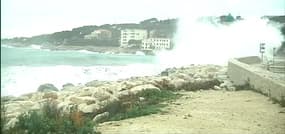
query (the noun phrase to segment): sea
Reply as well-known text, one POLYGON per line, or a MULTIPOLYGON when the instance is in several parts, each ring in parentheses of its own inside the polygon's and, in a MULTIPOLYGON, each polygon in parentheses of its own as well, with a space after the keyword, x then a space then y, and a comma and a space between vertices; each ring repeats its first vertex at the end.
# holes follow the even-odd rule
POLYGON ((16 96, 22 94, 36 91, 39 85, 46 83, 53 83, 57 88, 61 89, 63 84, 67 83, 71 83, 75 85, 84 84, 89 81, 96 80, 111 81, 128 78, 134 76, 141 76, 156 75, 166 68, 186 66, 190 64, 213 64, 226 66, 229 59, 233 58, 249 56, 260 56, 260 43, 266 44, 264 56, 268 59, 272 59, 275 49, 280 47, 284 37, 280 32, 281 24, 272 22, 267 19, 263 19, 259 17, 248 18, 226 25, 218 23, 215 19, 206 19, 209 21, 191 19, 188 15, 181 18, 178 25, 177 34, 175 37, 175 47, 170 51, 164 51, 156 52, 156 56, 147 56, 139 52, 136 54, 121 54, 97 53, 83 50, 75 51, 52 51, 43 49, 38 45, 33 45, 23 48, 17 48, 1 44, 1 95, 12 95, 16 96))
POLYGON ((9 95, 16 96, 37 91, 37 89, 41 84, 50 83, 55 85, 59 89, 61 89, 63 84, 70 83, 77 85, 83 85, 87 82, 94 80, 111 81, 128 78, 135 76, 144 76, 155 75, 161 72, 163 68, 157 64, 157 60, 155 56, 144 55, 140 54, 137 55, 133 54, 121 54, 99 53, 82 50, 76 51, 71 51, 67 50, 61 51, 51 51, 47 49, 42 49, 37 45, 33 45, 29 47, 13 47, 6 45, 1 45, 1 96, 7 96, 9 95))

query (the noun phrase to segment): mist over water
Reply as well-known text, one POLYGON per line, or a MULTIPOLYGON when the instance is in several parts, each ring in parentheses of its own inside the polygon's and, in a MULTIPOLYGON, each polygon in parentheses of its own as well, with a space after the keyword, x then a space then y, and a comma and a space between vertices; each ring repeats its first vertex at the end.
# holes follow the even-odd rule
POLYGON ((232 23, 228 24, 221 24, 218 17, 187 17, 189 16, 179 18, 178 29, 175 39, 175 46, 173 51, 167 52, 162 52, 158 54, 160 60, 160 64, 167 66, 180 66, 192 64, 217 64, 226 65, 228 60, 232 58, 248 56, 256 56, 260 55, 259 51, 259 47, 260 43, 266 43, 266 55, 272 55, 273 47, 277 47, 281 46, 281 42, 283 38, 280 31, 280 27, 278 24, 270 22, 268 19, 262 19, 259 17, 245 18, 242 20, 238 20, 232 23))

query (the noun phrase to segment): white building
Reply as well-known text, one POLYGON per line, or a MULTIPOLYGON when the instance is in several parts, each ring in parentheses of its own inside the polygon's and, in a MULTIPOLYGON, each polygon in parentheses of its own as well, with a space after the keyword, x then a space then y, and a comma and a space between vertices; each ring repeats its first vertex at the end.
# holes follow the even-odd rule
POLYGON ((121 30, 121 42, 120 40, 121 47, 126 47, 130 44, 127 43, 131 40, 142 40, 147 38, 147 30, 141 29, 123 29, 125 30, 121 30))
POLYGON ((100 30, 95 30, 91 33, 89 35, 85 35, 84 38, 85 39, 110 39, 112 36, 112 32, 108 30, 102 29, 98 29, 100 30))
POLYGON ((153 50, 166 49, 170 49, 171 47, 170 39, 168 38, 150 38, 142 40, 142 49, 145 50, 153 50))

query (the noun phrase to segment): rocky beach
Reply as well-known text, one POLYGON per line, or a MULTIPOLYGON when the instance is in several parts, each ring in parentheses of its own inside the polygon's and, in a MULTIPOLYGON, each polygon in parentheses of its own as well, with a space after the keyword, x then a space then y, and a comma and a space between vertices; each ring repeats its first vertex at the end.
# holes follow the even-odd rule
POLYGON ((8 121, 4 128, 13 127, 18 120, 16 117, 25 112, 33 110, 39 110, 45 102, 52 101, 57 104, 57 109, 67 113, 75 107, 80 112, 92 119, 97 124, 99 124, 99 131, 104 134, 131 133, 140 133, 144 134, 149 133, 183 133, 192 131, 205 133, 220 132, 216 129, 212 128, 214 124, 208 123, 204 124, 204 129, 199 129, 197 124, 202 123, 202 117, 208 118, 214 121, 218 127, 226 126, 221 132, 225 133, 242 132, 250 133, 263 131, 260 126, 266 125, 265 131, 277 133, 284 132, 285 128, 280 124, 284 124, 283 119, 285 119, 284 110, 277 105, 273 105, 263 96, 257 93, 250 91, 235 91, 238 90, 245 90, 240 87, 235 87, 228 78, 227 73, 227 67, 214 65, 191 65, 179 68, 169 68, 155 76, 133 77, 116 81, 100 81, 96 80, 88 82, 84 85, 76 86, 70 83, 64 84, 60 90, 51 84, 46 84, 40 85, 37 92, 23 95, 18 97, 8 96, 2 97, 2 102, 5 106, 5 111, 8 121), (165 108, 166 113, 162 113, 119 121, 108 121, 109 116, 129 106, 130 103, 143 103, 146 98, 139 96, 141 92, 148 91, 156 91, 160 92, 167 90, 182 94, 179 100, 167 102, 163 102, 169 105, 165 108), (181 126, 172 129, 166 121, 160 122, 160 120, 169 120, 177 122, 180 122, 181 126), (228 116, 232 117, 236 121, 231 125, 216 121, 221 119, 231 121, 228 116), (257 112, 249 110, 249 115, 242 112, 247 111, 253 106, 256 107, 257 112), (268 125, 263 121, 257 121, 257 118, 264 118, 265 121, 273 123, 273 125, 268 125), (263 116, 257 113, 262 113, 262 109, 270 113, 263 116), (154 125, 157 127, 150 127, 154 124, 164 124, 166 128, 159 125, 154 125), (249 121, 247 125, 243 125, 239 122, 249 121), (127 124, 131 124, 131 128, 125 128, 127 124), (271 120, 278 116, 278 121, 271 120), (267 109, 268 106, 275 107, 271 109, 267 109), (188 128, 187 123, 193 124, 188 128), (154 118, 153 122, 148 118, 154 118), (257 123, 257 127, 251 126, 257 123), (238 126, 233 127, 234 123, 238 126), (182 125, 183 121, 186 124, 182 125), (272 127, 278 127, 275 129, 272 127))
POLYGON ((100 81, 96 80, 89 82, 84 85, 76 86, 72 84, 68 84, 63 85, 62 89, 58 89, 51 84, 44 84, 39 87, 37 92, 22 95, 18 97, 8 96, 2 97, 2 101, 5 105, 6 113, 8 120, 7 127, 11 127, 17 121, 16 117, 22 113, 31 110, 38 110, 44 102, 51 100, 56 101, 58 108, 68 113, 72 107, 77 107, 79 111, 83 112, 85 114, 92 114, 95 118, 103 113, 110 112, 109 109, 119 109, 120 104, 127 103, 126 101, 136 101, 132 99, 126 99, 132 96, 134 96, 140 92, 147 90, 155 90, 159 91, 163 90, 180 91, 180 90, 187 91, 206 90, 210 89, 217 90, 229 90, 234 91, 235 89, 229 80, 227 80, 226 72, 226 68, 224 67, 213 65, 191 65, 191 66, 179 68, 173 68, 167 69, 156 76, 134 77, 128 79, 124 79, 116 81, 100 81))

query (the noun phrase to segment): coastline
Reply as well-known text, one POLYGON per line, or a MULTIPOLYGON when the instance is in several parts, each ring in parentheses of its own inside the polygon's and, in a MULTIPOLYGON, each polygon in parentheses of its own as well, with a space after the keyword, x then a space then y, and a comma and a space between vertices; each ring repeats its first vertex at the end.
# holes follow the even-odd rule
POLYGON ((16 121, 16 119, 20 114, 32 110, 39 110, 43 103, 52 100, 58 104, 58 108, 65 112, 69 112, 70 107, 76 106, 80 112, 87 114, 91 114, 95 117, 105 112, 111 112, 109 108, 110 106, 115 107, 120 107, 120 104, 132 101, 129 98, 141 92, 151 90, 155 90, 159 91, 164 90, 178 91, 183 90, 191 91, 212 89, 217 90, 235 90, 230 81, 224 78, 225 74, 225 67, 214 65, 192 65, 187 67, 175 68, 169 68, 159 74, 154 76, 134 77, 113 81, 100 81, 96 80, 88 82, 84 85, 75 86, 71 84, 64 84, 60 90, 56 89, 50 84, 44 84, 39 87, 37 92, 22 95, 18 97, 6 96, 1 97, 1 101, 5 104, 7 117, 9 121, 6 126, 11 128, 16 121), (45 87, 45 88, 40 90, 40 87, 45 87))
POLYGON ((139 49, 126 48, 122 48, 118 46, 90 46, 84 45, 80 46, 70 45, 43 45, 31 44, 13 43, 8 43, 10 44, 5 44, 5 46, 17 47, 21 48, 26 47, 37 46, 36 49, 43 49, 53 51, 65 51, 69 50, 74 51, 81 51, 79 50, 94 52, 100 53, 115 54, 126 54, 143 55, 149 55, 154 56, 156 52, 152 51, 147 51, 139 49))

